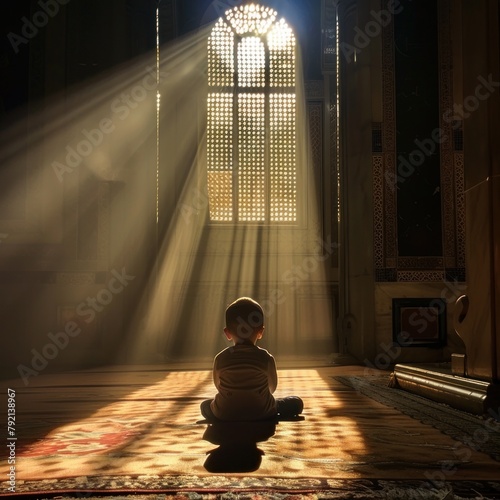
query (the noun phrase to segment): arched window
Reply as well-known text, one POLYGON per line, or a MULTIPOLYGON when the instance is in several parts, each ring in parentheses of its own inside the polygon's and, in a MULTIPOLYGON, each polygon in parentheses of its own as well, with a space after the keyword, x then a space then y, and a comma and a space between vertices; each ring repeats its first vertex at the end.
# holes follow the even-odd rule
POLYGON ((210 211, 210 221, 221 223, 293 224, 297 222, 296 122, 295 61, 296 38, 284 19, 277 20, 277 12, 265 6, 247 4, 227 11, 216 23, 208 39, 208 82, 209 88, 207 112, 207 176, 210 211))

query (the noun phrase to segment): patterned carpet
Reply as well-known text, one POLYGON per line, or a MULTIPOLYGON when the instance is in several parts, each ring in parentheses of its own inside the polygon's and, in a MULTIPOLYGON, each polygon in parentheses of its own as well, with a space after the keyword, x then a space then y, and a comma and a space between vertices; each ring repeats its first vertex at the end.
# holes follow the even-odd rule
MULTIPOLYGON (((27 387, 16 384, 16 460, 15 492, 33 498, 138 494, 158 494, 195 499, 222 497, 231 494, 233 498, 288 498, 292 495, 305 498, 500 498, 500 465, 495 454, 485 448, 487 442, 494 447, 499 428, 481 419, 466 422, 472 441, 466 442, 387 403, 367 396, 352 381, 364 380, 366 385, 387 391, 388 373, 365 376, 362 367, 324 367, 281 371, 278 395, 299 394, 305 401, 304 419, 262 424, 237 424, 221 428, 206 423, 199 414, 199 402, 213 395, 210 371, 167 371, 160 367, 129 367, 39 376, 27 387)), ((2 496, 9 496, 8 465, 4 460, 0 469, 2 496)))
POLYGON ((69 488, 64 488, 66 481, 58 482, 58 489, 37 490, 37 492, 16 494, 15 496, 27 499, 46 499, 67 500, 77 498, 85 498, 113 500, 158 500, 163 499, 186 500, 317 500, 324 499, 365 500, 379 499, 390 500, 463 500, 467 499, 496 500, 500 498, 500 483, 491 481, 455 481, 444 484, 439 487, 429 487, 420 481, 410 480, 401 481, 360 479, 356 480, 290 480, 278 481, 267 478, 205 478, 205 480, 191 476, 174 478, 148 477, 147 481, 134 477, 119 479, 103 476, 99 488, 99 481, 95 482, 96 487, 90 488, 88 484, 68 484, 69 488))
MULTIPOLYGON (((430 425, 459 441, 463 444, 464 451, 469 447, 487 454, 500 463, 500 423, 494 419, 485 420, 484 418, 458 410, 411 393, 397 389, 388 389, 386 381, 382 378, 373 377, 369 380, 365 377, 353 376, 348 377, 338 376, 334 379, 343 383, 361 393, 385 405, 396 409, 425 424, 430 425)), ((461 446, 457 443, 457 449, 461 446)))

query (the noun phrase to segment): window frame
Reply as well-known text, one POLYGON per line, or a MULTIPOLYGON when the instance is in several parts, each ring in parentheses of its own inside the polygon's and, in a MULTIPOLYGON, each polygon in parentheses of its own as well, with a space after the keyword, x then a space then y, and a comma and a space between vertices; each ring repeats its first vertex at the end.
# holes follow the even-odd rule
MULTIPOLYGON (((283 18, 279 18, 275 10, 276 17, 264 33, 247 32, 242 35, 231 28, 233 64, 232 69, 232 85, 217 85, 209 83, 212 76, 208 67, 208 96, 231 94, 232 98, 231 168, 230 172, 231 182, 231 220, 215 220, 211 218, 211 205, 209 179, 210 168, 208 155, 210 151, 207 136, 206 179, 209 204, 208 211, 208 225, 218 227, 232 227, 237 226, 254 227, 303 228, 306 217, 306 199, 301 195, 307 191, 303 187, 305 180, 305 167, 300 168, 298 130, 297 121, 299 104, 297 100, 297 39, 292 29, 283 18), (240 138, 239 113, 238 109, 240 96, 263 94, 264 98, 264 190, 264 220, 240 220, 240 161, 239 157, 241 148, 240 138), (271 190, 271 117, 271 95, 293 95, 293 163, 291 163, 292 179, 295 200, 292 205, 294 212, 294 220, 287 221, 271 220, 272 203, 271 190), (280 22, 284 22, 286 27, 290 30, 293 38, 292 54, 293 60, 293 85, 285 86, 271 86, 271 52, 268 41, 268 35, 280 22), (238 48, 242 40, 250 37, 256 37, 263 43, 265 56, 264 75, 264 86, 252 86, 240 85, 239 72, 238 48)), ((228 11, 225 17, 220 19, 226 26, 231 27, 227 17, 228 11)), ((215 27, 210 32, 209 39, 214 34, 215 27)), ((209 111, 207 106, 207 121, 209 111)))

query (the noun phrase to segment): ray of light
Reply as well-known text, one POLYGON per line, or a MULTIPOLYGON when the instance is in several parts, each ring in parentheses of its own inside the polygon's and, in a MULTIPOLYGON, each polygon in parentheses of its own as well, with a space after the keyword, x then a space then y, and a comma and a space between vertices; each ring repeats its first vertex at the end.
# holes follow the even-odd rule
MULTIPOLYGON (((201 357, 209 362, 216 352, 226 346, 222 334, 224 308, 238 296, 249 295, 261 302, 267 315, 267 332, 262 345, 282 355, 327 355, 335 350, 333 310, 330 286, 330 249, 325 249, 321 242, 328 237, 323 233, 319 182, 311 163, 303 81, 297 81, 297 126, 298 203, 300 214, 296 224, 225 223, 226 211, 220 224, 212 221, 210 186, 207 182, 207 141, 210 137, 206 118, 208 93, 206 67, 202 63, 190 75, 185 72, 174 82, 167 80, 161 87, 159 220, 165 229, 160 240, 157 273, 150 297, 138 315, 143 319, 141 335, 132 336, 127 349, 133 359, 155 359, 159 361, 182 358, 201 357)), ((201 38, 187 49, 187 60, 206 61, 207 38, 201 38)), ((162 57, 161 70, 169 74, 176 74, 169 69, 170 62, 162 57)), ((250 214, 253 209, 252 198, 248 199, 250 214)), ((253 197, 262 195, 249 191, 253 197)))
MULTIPOLYGON (((297 148, 296 215, 284 223, 214 223, 211 218, 207 178, 207 41, 213 25, 162 48, 159 68, 155 67, 157 53, 136 59, 47 102, 12 123, 2 134, 1 171, 13 173, 2 187, 3 207, 24 205, 24 220, 3 220, 1 230, 9 235, 8 244, 1 245, 2 269, 53 273, 54 286, 49 293, 44 283, 34 286, 28 283, 10 289, 9 302, 19 314, 30 312, 23 326, 28 358, 14 361, 29 365, 31 346, 41 352, 48 344, 47 332, 41 331, 36 318, 45 318, 42 323, 64 328, 73 318, 84 333, 59 350, 58 365, 114 358, 131 362, 211 357, 225 345, 222 335, 224 307, 239 296, 249 295, 261 302, 266 314, 266 333, 262 345, 279 355, 326 354, 335 349, 330 282, 331 263, 320 242, 325 238, 318 171, 311 161, 303 81, 297 78, 296 144, 297 148), (63 304, 69 315, 54 311, 54 304, 63 304), (120 281, 123 286, 111 288, 112 279, 120 281), (68 286, 73 279, 80 280, 72 289, 68 286)), ((239 213, 254 217, 253 199, 263 194, 239 182, 239 213), (242 210, 244 192, 248 198, 242 210)), ((255 118, 252 111, 245 120, 250 124, 255 118)), ((272 42, 281 48, 283 39, 272 42)))

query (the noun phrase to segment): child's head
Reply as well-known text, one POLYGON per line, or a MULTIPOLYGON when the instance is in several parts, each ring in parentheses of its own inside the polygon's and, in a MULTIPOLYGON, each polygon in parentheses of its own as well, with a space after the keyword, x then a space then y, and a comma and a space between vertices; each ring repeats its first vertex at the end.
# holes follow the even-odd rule
POLYGON ((254 300, 248 297, 241 297, 228 306, 225 313, 226 325, 225 332, 227 337, 238 343, 247 340, 254 342, 262 337, 264 326, 264 315, 262 307, 254 300))

